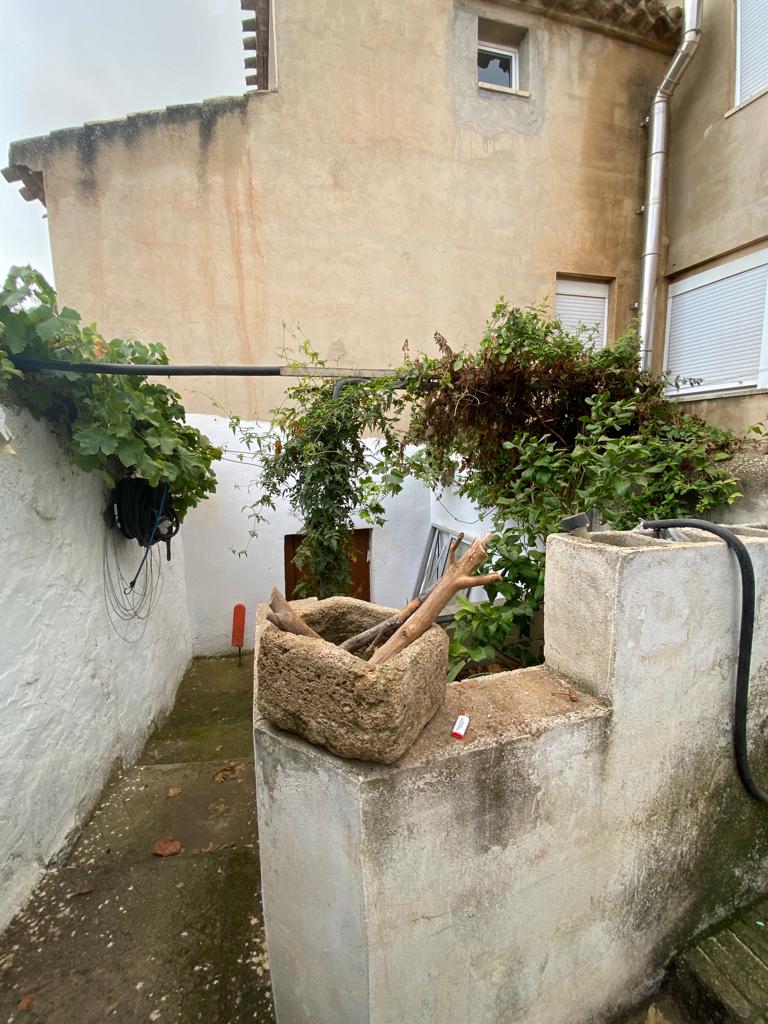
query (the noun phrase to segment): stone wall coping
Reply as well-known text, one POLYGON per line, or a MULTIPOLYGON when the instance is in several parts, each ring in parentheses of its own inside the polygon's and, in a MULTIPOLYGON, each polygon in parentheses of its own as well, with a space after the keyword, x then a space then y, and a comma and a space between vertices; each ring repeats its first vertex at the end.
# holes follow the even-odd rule
POLYGON ((338 758, 321 748, 274 727, 259 715, 254 721, 254 730, 264 740, 272 736, 322 760, 359 783, 390 777, 394 773, 437 767, 447 770, 458 760, 485 749, 528 740, 558 728, 579 726, 583 723, 609 717, 612 712, 608 704, 574 688, 572 682, 544 665, 492 674, 449 684, 444 703, 400 761, 388 766, 338 758), (452 725, 462 711, 470 717, 470 723, 465 739, 460 741, 450 736, 452 725))

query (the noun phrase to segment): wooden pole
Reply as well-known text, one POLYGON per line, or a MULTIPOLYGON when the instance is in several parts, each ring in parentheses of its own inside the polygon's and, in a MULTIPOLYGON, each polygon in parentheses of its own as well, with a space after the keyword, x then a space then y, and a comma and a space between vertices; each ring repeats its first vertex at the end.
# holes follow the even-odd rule
POLYGON ((487 544, 493 534, 489 533, 472 543, 468 549, 458 560, 455 556, 461 537, 452 544, 445 573, 413 613, 409 614, 389 640, 375 651, 369 661, 369 665, 379 665, 389 660, 423 634, 432 624, 443 609, 457 592, 477 586, 482 586, 501 581, 501 573, 495 572, 480 576, 470 576, 471 572, 487 558, 487 544))

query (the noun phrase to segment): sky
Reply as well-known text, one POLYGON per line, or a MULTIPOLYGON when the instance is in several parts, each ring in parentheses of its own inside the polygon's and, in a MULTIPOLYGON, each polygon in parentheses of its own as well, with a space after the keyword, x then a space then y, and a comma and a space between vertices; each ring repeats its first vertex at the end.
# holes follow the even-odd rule
MULTIPOLYGON (((53 130, 148 109, 244 92, 244 79, 240 0, 132 0, 120 3, 115 0, 37 0, 32 6, 16 0, 0 0, 0 167, 6 166, 10 141, 45 134, 53 130)), ((3 279, 10 265, 30 263, 53 280, 45 210, 39 202, 27 203, 18 194, 19 183, 9 184, 0 176, 0 275, 3 279)))

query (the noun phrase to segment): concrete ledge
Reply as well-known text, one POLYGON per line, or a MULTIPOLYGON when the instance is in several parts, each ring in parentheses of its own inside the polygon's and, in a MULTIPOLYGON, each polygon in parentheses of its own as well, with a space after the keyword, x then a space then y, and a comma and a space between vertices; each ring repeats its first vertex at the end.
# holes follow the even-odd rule
POLYGON ((316 752, 330 770, 345 774, 359 781, 391 777, 395 773, 433 766, 464 758, 468 753, 495 747, 499 744, 538 737, 549 731, 609 716, 610 706, 574 688, 570 681, 545 666, 537 666, 527 669, 499 673, 450 684, 447 688, 445 701, 412 746, 395 764, 386 766, 336 757, 295 735, 274 726, 261 716, 253 723, 257 747, 268 737, 310 758, 316 752), (464 740, 459 741, 451 736, 451 729, 457 717, 462 711, 470 717, 470 725, 464 740))
MULTIPOLYGON (((725 544, 714 540, 671 542, 634 534, 603 534, 586 541, 559 535, 548 540, 545 605, 548 665, 452 684, 442 707, 408 752, 393 766, 342 760, 258 720, 254 732, 265 918, 278 1024, 543 1024, 614 1020, 653 991, 672 952, 702 928, 721 918, 768 886, 768 814, 742 790, 732 752, 733 690, 739 586, 737 567, 725 544), (462 709, 471 717, 465 741, 450 738, 451 724, 462 709)), ((764 786, 768 777, 768 533, 744 526, 740 531, 755 564, 758 592, 750 703, 749 741, 754 771, 764 786)))

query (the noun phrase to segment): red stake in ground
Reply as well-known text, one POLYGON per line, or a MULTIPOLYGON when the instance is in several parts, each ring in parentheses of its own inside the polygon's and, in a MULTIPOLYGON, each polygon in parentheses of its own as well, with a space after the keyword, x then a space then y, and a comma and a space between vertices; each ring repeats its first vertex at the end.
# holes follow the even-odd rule
POLYGON ((235 604, 233 611, 232 634, 231 645, 238 648, 238 664, 241 665, 241 653, 244 642, 244 636, 246 612, 246 608, 244 604, 235 604))

